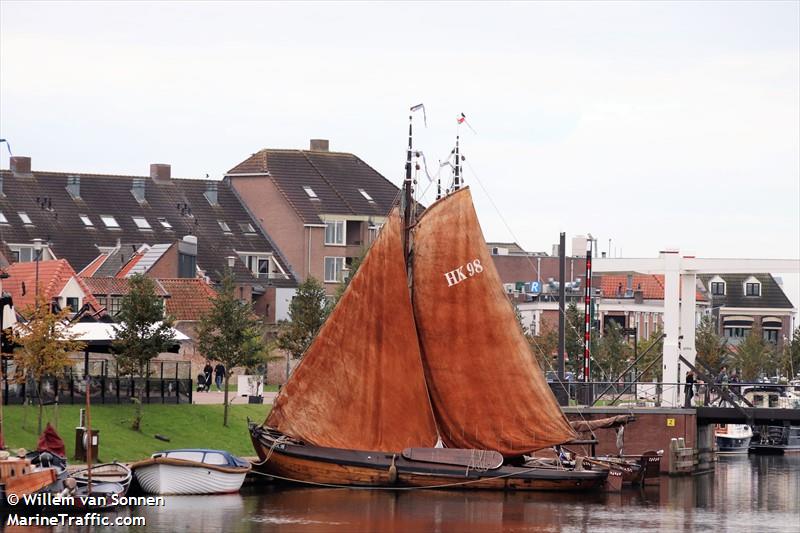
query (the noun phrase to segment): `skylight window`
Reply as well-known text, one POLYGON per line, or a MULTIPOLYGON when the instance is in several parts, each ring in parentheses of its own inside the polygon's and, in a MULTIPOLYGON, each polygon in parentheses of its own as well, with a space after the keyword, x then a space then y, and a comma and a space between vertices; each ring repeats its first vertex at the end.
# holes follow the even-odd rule
POLYGON ((364 198, 370 202, 374 202, 373 198, 363 189, 358 189, 359 192, 364 198))
POLYGON ((24 224, 33 225, 32 221, 28 215, 24 212, 18 212, 18 215, 24 224))
POLYGON ((226 233, 231 233, 231 230, 229 226, 225 221, 219 220, 217 221, 221 229, 226 233))
POLYGON ((5 215, 1 212, 0 213, 0 223, 7 224, 8 222, 8 221, 5 215))
POLYGON ((158 218, 159 223, 166 229, 172 229, 172 226, 166 218, 158 218))
POLYGON ((307 186, 303 186, 303 188, 306 193, 309 197, 309 198, 316 199, 319 197, 317 195, 311 187, 307 186))
POLYGON ((132 218, 134 222, 137 226, 140 229, 144 230, 151 229, 151 225, 149 223, 146 218, 133 216, 132 218))
POLYGON ((91 220, 87 215, 81 214, 79 216, 85 227, 92 227, 93 225, 92 221, 91 220))
POLYGON ((239 225, 243 233, 255 233, 255 230, 253 226, 249 223, 245 222, 246 223, 239 223, 239 225))
POLYGON ((100 217, 105 226, 109 228, 120 228, 119 224, 118 223, 114 217, 109 215, 100 215, 100 217))

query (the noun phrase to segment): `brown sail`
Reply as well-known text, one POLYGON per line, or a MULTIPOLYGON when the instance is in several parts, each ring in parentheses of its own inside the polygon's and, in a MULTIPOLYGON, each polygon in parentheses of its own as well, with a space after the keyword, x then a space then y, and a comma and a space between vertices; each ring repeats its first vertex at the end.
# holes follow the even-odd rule
POLYGON ((413 307, 431 401, 441 437, 448 447, 490 449, 512 457, 571 440, 575 434, 558 405, 532 355, 518 324, 486 246, 473 205, 469 189, 462 189, 431 206, 417 223, 413 239, 413 307))
POLYGON ((393 212, 340 301, 276 400, 266 425, 307 443, 319 446, 357 450, 400 451, 406 447, 433 446, 438 439, 426 389, 412 311, 402 248, 402 224, 398 214, 393 212))

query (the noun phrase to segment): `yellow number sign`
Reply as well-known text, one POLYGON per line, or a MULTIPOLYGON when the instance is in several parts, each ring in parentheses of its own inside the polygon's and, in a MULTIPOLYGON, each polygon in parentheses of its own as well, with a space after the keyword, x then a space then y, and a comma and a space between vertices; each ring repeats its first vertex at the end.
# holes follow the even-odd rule
POLYGON ((675 425, 675 418, 668 418, 667 417, 666 422, 667 427, 674 427, 675 425))

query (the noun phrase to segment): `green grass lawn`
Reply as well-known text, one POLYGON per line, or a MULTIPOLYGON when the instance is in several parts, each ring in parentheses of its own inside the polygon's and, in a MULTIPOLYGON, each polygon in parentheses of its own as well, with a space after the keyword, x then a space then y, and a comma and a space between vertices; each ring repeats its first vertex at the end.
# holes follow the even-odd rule
MULTIPOLYGON (((247 418, 260 423, 264 420, 270 409, 270 405, 230 405, 228 428, 223 426, 223 405, 196 405, 192 404, 170 405, 157 404, 145 405, 141 433, 130 430, 130 421, 133 415, 133 404, 91 406, 91 427, 100 431, 99 455, 101 461, 132 461, 145 458, 159 450, 191 447, 223 449, 241 456, 255 456, 247 429, 247 418), (155 439, 155 433, 171 438, 169 443, 155 439)), ((23 447, 29 450, 35 449, 37 441, 37 406, 31 406, 17 406, 4 406, 3 428, 6 445, 11 451, 23 447)), ((58 410, 58 433, 65 442, 68 461, 74 457, 75 428, 78 424, 80 405, 59 405, 58 410)), ((48 420, 55 426, 54 407, 45 407, 44 426, 48 420)))

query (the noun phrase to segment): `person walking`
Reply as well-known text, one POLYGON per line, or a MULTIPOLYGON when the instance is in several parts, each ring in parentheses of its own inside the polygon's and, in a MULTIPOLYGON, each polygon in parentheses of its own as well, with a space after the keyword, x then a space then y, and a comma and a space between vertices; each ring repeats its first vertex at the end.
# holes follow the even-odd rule
POLYGON ((204 389, 207 393, 211 391, 213 369, 210 363, 210 360, 207 359, 205 365, 203 369, 204 381, 204 389))
POLYGON ((216 365, 215 370, 215 380, 218 391, 221 392, 222 390, 222 385, 226 374, 226 370, 223 364, 221 362, 216 365))
POLYGON ((685 408, 690 408, 692 405, 692 399, 694 395, 694 386, 695 380, 693 371, 689 370, 686 374, 684 391, 685 397, 685 408))
POLYGON ((723 366, 719 375, 716 380, 717 384, 721 386, 718 402, 718 406, 722 407, 727 402, 725 399, 725 395, 728 391, 729 376, 727 372, 727 368, 723 366))

